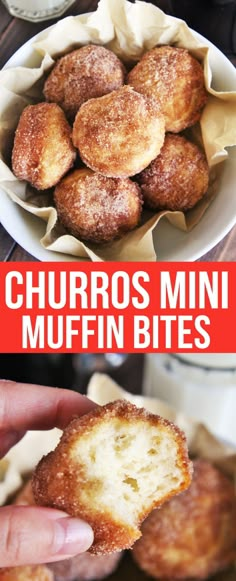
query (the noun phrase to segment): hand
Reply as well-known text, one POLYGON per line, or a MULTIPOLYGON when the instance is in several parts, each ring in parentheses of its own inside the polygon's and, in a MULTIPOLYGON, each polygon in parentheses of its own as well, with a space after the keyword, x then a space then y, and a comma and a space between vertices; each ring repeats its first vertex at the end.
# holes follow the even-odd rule
MULTIPOLYGON (((88 549, 93 541, 93 533, 91 527, 86 523, 77 518, 70 517, 62 511, 40 507, 24 507, 11 505, 0 508, 0 528, 1 532, 0 555, 0 567, 16 566, 30 564, 36 564, 62 560, 73 556, 88 549)), ((63 430, 73 417, 89 412, 95 405, 88 398, 72 391, 0 380, 0 457, 4 456, 10 448, 20 440, 27 430, 46 430, 57 427, 63 430)))

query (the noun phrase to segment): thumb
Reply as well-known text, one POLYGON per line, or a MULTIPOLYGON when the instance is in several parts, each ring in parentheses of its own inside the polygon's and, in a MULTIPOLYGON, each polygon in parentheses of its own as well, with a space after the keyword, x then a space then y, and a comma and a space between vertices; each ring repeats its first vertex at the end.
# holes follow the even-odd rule
POLYGON ((39 507, 7 506, 0 509, 0 528, 1 532, 0 555, 0 567, 4 567, 31 564, 36 564, 61 560, 69 558, 85 551, 89 548, 93 541, 93 532, 90 526, 79 519, 69 517, 66 513, 57 510, 39 507))

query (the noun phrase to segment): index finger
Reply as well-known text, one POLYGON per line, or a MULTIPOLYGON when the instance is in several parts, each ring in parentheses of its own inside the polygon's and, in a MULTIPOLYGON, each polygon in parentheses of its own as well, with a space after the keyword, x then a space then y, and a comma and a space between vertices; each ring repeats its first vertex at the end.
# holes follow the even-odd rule
POLYGON ((36 385, 0 380, 0 431, 14 430, 19 431, 34 430, 45 430, 57 427, 63 430, 73 417, 82 415, 88 412, 96 406, 93 402, 86 397, 76 392, 65 389, 54 388, 36 385))

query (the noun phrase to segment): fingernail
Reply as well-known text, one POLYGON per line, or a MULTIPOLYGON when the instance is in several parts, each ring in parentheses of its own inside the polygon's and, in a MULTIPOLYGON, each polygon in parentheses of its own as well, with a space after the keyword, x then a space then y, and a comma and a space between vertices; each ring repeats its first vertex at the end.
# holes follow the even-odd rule
POLYGON ((75 555, 84 552, 89 549, 89 548, 93 542, 94 535, 92 529, 89 524, 81 520, 76 518, 65 517, 60 519, 55 522, 56 529, 55 542, 55 553, 62 555, 75 555))

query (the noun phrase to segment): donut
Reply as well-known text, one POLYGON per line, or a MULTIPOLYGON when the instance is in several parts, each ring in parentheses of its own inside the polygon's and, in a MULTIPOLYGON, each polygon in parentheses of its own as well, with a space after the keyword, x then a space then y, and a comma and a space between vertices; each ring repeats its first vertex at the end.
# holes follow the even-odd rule
POLYGON ((194 468, 193 479, 189 489, 177 497, 173 498, 158 510, 153 511, 142 525, 142 537, 134 546, 132 554, 135 561, 142 570, 149 575, 162 581, 167 580, 175 581, 188 579, 203 580, 233 564, 236 558, 236 497, 233 483, 222 473, 210 463, 203 460, 196 460, 193 464, 194 468))
POLYGON ((34 566, 22 566, 3 569, 0 569, 0 581, 54 581, 54 576, 52 571, 45 565, 36 565, 34 566))
POLYGON ((142 205, 140 187, 129 179, 108 178, 85 168, 73 171, 60 182, 55 189, 54 198, 60 222, 67 228, 68 232, 76 237, 99 244, 111 241, 120 237, 127 232, 137 226, 140 218, 142 205))
POLYGON ((158 155, 163 144, 165 132, 164 119, 154 98, 136 93, 131 87, 126 86, 100 98, 90 100, 83 104, 77 114, 74 123, 72 137, 74 146, 78 148, 81 157, 85 164, 94 170, 108 177, 127 177, 132 176, 141 171, 158 155))
POLYGON ((49 564, 50 569, 53 571, 57 581, 91 581, 104 578, 110 575, 115 571, 122 556, 122 552, 117 552, 104 555, 93 555, 87 552, 86 552, 67 560, 49 564))
POLYGON ((173 134, 167 134, 163 146, 159 155, 146 169, 137 176, 137 180, 140 185, 145 204, 150 208, 156 210, 162 210, 166 209, 174 211, 176 210, 185 211, 193 207, 203 196, 207 191, 209 180, 209 170, 205 154, 201 151, 199 147, 182 136, 173 134))
POLYGON ((57 104, 49 103, 39 103, 39 104, 27 106, 22 112, 15 135, 12 157, 12 166, 15 176, 21 180, 25 180, 31 183, 36 189, 43 190, 55 186, 72 166, 75 160, 76 154, 71 141, 71 129, 65 117, 64 113, 57 104))
POLYGON ((177 133, 194 124, 199 120, 204 106, 207 100, 207 93, 205 87, 203 70, 201 64, 185 49, 166 45, 154 48, 145 53, 141 59, 128 75, 127 82, 137 91, 145 95, 151 96, 155 98, 159 104, 165 119, 166 131, 177 133))
POLYGON ((38 504, 61 509, 73 516, 82 518, 92 526, 94 533, 94 542, 89 551, 98 555, 109 553, 131 547, 136 539, 141 536, 140 525, 150 511, 175 494, 187 488, 191 480, 191 463, 188 458, 185 437, 177 427, 162 418, 123 400, 118 400, 102 407, 95 408, 92 412, 72 421, 65 430, 60 442, 56 449, 41 460, 34 473, 32 482, 35 499, 38 504))
POLYGON ((73 120, 81 105, 89 99, 99 97, 111 92, 119 88, 123 85, 126 71, 124 66, 118 57, 112 52, 104 47, 90 44, 73 51, 59 59, 49 75, 45 83, 43 92, 47 101, 58 103, 62 108, 68 117, 73 120))

